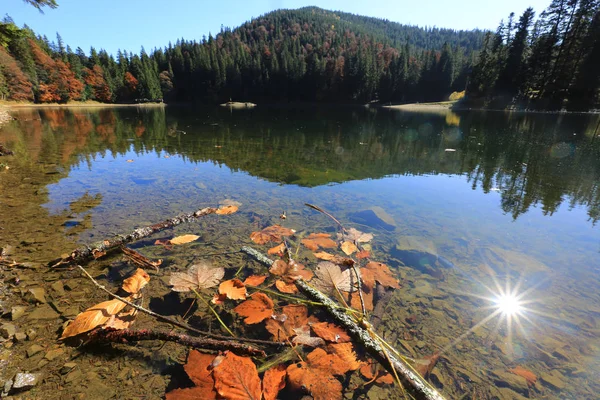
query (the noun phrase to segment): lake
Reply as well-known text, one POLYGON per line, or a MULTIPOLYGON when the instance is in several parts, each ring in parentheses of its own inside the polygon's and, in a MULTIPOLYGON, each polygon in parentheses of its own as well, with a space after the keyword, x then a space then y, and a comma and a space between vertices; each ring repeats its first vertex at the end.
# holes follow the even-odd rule
MULTIPOLYGON (((250 233, 281 222, 280 215, 286 213, 285 226, 296 229, 298 237, 314 232, 336 233, 336 223, 304 204, 318 205, 345 225, 375 235, 370 245, 371 259, 388 264, 400 280, 401 288, 394 291, 376 325, 382 337, 412 360, 442 353, 428 380, 449 399, 595 398, 600 389, 600 116, 464 111, 413 112, 372 108, 313 107, 261 107, 245 110, 167 106, 138 108, 29 108, 11 112, 18 119, 0 128, 0 142, 15 152, 15 156, 0 157, 0 190, 0 244, 11 258, 30 267, 2 269, 2 298, 4 321, 14 324, 18 332, 36 331, 19 341, 3 343, 0 377, 7 380, 18 371, 43 372, 44 379, 27 393, 39 398, 77 398, 78 393, 100 398, 161 397, 165 391, 187 384, 181 366, 186 354, 182 346, 152 342, 135 346, 92 347, 87 351, 57 344, 64 321, 107 297, 76 270, 49 270, 43 265, 76 247, 204 207, 235 202, 242 203, 238 213, 225 217, 201 219, 155 235, 132 246, 147 255, 165 260, 159 272, 152 272, 145 305, 167 315, 184 315, 191 305, 169 291, 169 273, 182 270, 198 259, 208 259, 232 272, 253 263, 235 251, 247 244, 265 252, 271 246, 259 246, 249 240, 250 233), (170 249, 154 245, 154 241, 188 233, 199 235, 199 241, 170 249), (528 383, 516 367, 535 373, 537 381, 528 383), (23 315, 10 322, 10 309, 22 305, 23 315), (42 287, 45 296, 38 298, 28 289, 42 287)), ((92 275, 105 282, 119 255, 89 264, 92 275)), ((397 395, 386 386, 370 385, 355 392, 358 397, 387 398, 397 395)), ((190 321, 219 330, 209 313, 199 307, 190 321)), ((319 261, 300 245, 297 259, 310 268, 319 261)), ((138 328, 152 326, 153 321, 141 315, 138 328)), ((354 377, 344 388, 355 388, 354 377)))

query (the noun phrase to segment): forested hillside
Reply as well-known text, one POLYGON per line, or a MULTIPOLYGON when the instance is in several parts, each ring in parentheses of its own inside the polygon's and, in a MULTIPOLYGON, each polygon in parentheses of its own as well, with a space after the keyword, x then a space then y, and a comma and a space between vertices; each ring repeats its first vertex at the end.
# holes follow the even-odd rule
POLYGON ((446 100, 451 93, 467 89, 468 100, 476 106, 503 107, 514 105, 542 109, 586 110, 598 107, 600 80, 600 0, 552 0, 550 6, 537 17, 530 7, 516 21, 514 13, 501 23, 496 32, 466 31, 409 26, 384 20, 309 7, 296 10, 278 10, 252 20, 233 30, 225 28, 218 34, 198 41, 181 39, 174 44, 148 52, 142 48, 139 54, 119 50, 115 56, 93 48, 87 53, 78 47, 74 52, 59 36, 52 42, 26 27, 19 29, 7 18, 0 26, 0 98, 40 102, 65 102, 75 100, 95 100, 103 102, 131 102, 161 99, 168 102, 222 102, 228 100, 260 102, 286 102, 389 103, 435 101, 446 100))
POLYGON ((556 110, 565 108, 571 110, 584 111, 594 108, 599 108, 600 72, 600 0, 552 0, 550 6, 535 20, 535 11, 529 7, 516 22, 512 12, 506 22, 502 22, 495 33, 488 33, 485 38, 484 45, 471 77, 467 93, 472 100, 479 100, 493 107, 502 107, 513 104, 534 108, 556 110))
POLYGON ((248 22, 234 30, 224 29, 214 37, 210 36, 199 41, 182 39, 163 48, 137 54, 119 51, 114 57, 105 51, 92 48, 88 55, 80 48, 73 50, 58 35, 54 43, 26 28, 18 29, 9 18, 0 25, 0 96, 5 99, 41 102, 61 102, 90 99, 105 102, 131 102, 137 99, 163 99, 167 101, 200 101, 219 102, 230 99, 261 102, 296 101, 358 102, 381 101, 415 101, 438 100, 457 90, 464 90, 468 71, 483 40, 485 32, 413 27, 378 19, 310 7, 297 10, 278 10, 248 22))

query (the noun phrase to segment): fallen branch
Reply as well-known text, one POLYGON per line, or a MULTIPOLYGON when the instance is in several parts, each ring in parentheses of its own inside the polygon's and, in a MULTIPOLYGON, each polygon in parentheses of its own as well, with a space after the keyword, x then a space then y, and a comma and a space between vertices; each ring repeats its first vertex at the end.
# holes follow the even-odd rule
POLYGON ((118 248, 123 245, 149 236, 160 231, 171 228, 183 223, 192 221, 203 216, 215 213, 219 209, 208 207, 196 211, 192 213, 185 213, 150 226, 136 229, 127 235, 119 235, 111 239, 107 239, 93 244, 90 246, 83 246, 72 251, 69 256, 50 262, 50 267, 55 267, 79 263, 85 263, 93 259, 102 257, 109 252, 118 248))
POLYGON ((258 356, 266 357, 265 352, 250 346, 228 340, 219 340, 208 338, 194 337, 182 334, 148 330, 118 330, 111 328, 98 328, 87 335, 88 343, 121 343, 134 342, 146 340, 157 340, 174 342, 189 347, 199 349, 219 351, 229 350, 239 355, 258 356))
POLYGON ((100 285, 82 266, 78 265, 76 266, 92 281, 95 286, 106 293, 113 298, 117 299, 135 309, 141 312, 151 316, 158 320, 198 334, 210 338, 232 342, 244 342, 281 347, 286 346, 286 343, 256 339, 246 338, 236 338, 233 340, 228 336, 219 335, 197 329, 187 324, 157 313, 134 303, 122 297, 111 292, 102 285, 100 285))
MULTIPOLYGON (((364 349, 382 365, 393 375, 397 374, 404 388, 417 400, 445 400, 434 388, 409 365, 383 349, 379 343, 371 335, 368 330, 356 323, 352 317, 340 310, 338 306, 327 296, 309 285, 303 279, 296 279, 295 284, 299 291, 311 300, 322 303, 331 317, 352 336, 356 343, 362 345, 364 349)), ((249 247, 242 247, 241 251, 248 255, 265 266, 270 267, 274 261, 270 259, 263 254, 249 247)))
POLYGON ((1 144, 0 145, 0 156, 4 156, 13 155, 14 153, 12 151, 5 147, 1 144))

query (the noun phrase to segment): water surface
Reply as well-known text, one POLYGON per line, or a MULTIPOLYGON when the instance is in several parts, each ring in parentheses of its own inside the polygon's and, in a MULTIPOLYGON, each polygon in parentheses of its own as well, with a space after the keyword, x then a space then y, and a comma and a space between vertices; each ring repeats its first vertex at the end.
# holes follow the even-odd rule
MULTIPOLYGON (((0 247, 12 245, 12 256, 20 261, 47 262, 81 243, 87 243, 229 199, 243 203, 240 212, 225 221, 201 222, 175 231, 203 236, 191 253, 172 255, 171 270, 184 268, 183 261, 210 251, 236 249, 247 243, 250 232, 277 222, 282 210, 288 214, 287 224, 301 232, 335 231, 330 220, 305 207, 304 203, 318 204, 349 226, 374 233, 373 257, 396 268, 404 286, 395 293, 379 329, 386 339, 415 359, 442 350, 444 355, 432 373, 431 381, 449 398, 586 398, 593 398, 600 390, 600 321, 599 268, 600 252, 600 141, 598 116, 480 112, 458 113, 422 113, 362 108, 258 108, 250 110, 169 107, 165 108, 55 109, 29 109, 14 113, 18 120, 0 128, 0 142, 14 150, 17 156, 0 160, 11 168, 0 173, 1 214, 0 247), (495 311, 491 298, 507 286, 525 301, 527 310, 509 325, 502 314, 478 324, 495 311), (520 365, 538 375, 536 386, 528 387, 506 371, 520 365)), ((140 359, 136 368, 156 380, 155 393, 164 392, 172 360, 140 359)), ((43 285, 59 279, 79 279, 77 272, 45 279, 24 272, 31 285, 43 285)), ((242 258, 215 257, 214 261, 236 268, 242 258)), ((57 393, 52 378, 37 390, 57 393)), ((365 393, 372 398, 389 396, 377 388, 365 393)), ((45 368, 24 359, 20 362, 30 368, 45 368)), ((97 366, 109 370, 99 376, 110 380, 111 367, 97 366)), ((169 293, 163 278, 158 294, 169 293)), ((13 351, 21 358, 25 347, 16 346, 13 351)), ((59 379, 57 385, 68 389, 69 383, 59 379)), ((49 344, 54 332, 46 332, 49 344)))

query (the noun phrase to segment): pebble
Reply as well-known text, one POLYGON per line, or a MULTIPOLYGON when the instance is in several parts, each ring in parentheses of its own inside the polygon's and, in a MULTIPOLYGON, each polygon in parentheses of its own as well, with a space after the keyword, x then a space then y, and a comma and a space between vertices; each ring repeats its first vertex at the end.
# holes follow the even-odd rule
POLYGON ((39 381, 41 377, 41 373, 28 373, 17 373, 14 379, 14 382, 12 388, 15 389, 28 389, 36 385, 39 381))
POLYGON ((64 354, 64 350, 62 348, 59 348, 48 351, 45 355, 44 358, 51 361, 60 356, 64 354))
POLYGON ((60 373, 64 375, 71 371, 71 370, 77 366, 77 363, 73 362, 68 362, 64 364, 60 371, 60 373))
POLYGON ((32 329, 28 329, 26 332, 27 338, 29 341, 33 340, 37 337, 37 333, 36 330, 32 329))
POLYGON ((45 303, 47 302, 45 296, 45 289, 41 287, 36 287, 32 288, 29 288, 28 291, 33 299, 35 303, 36 302, 41 303, 45 303))
POLYGON ((11 320, 15 321, 16 320, 20 318, 24 315, 26 308, 27 307, 21 306, 13 306, 11 310, 11 320))
POLYGON ((14 338, 17 342, 21 342, 25 340, 26 340, 27 336, 24 332, 17 332, 16 334, 15 332, 14 338))
POLYGON ((65 294, 64 286, 62 282, 63 281, 58 280, 51 285, 51 288, 60 296, 64 296, 65 294))
POLYGON ((36 320, 34 319, 43 320, 48 320, 55 319, 59 318, 59 314, 47 304, 45 304, 38 307, 28 315, 28 320, 36 320))
POLYGON ((539 377, 543 384, 555 390, 560 390, 564 389, 566 385, 565 382, 564 377, 561 373, 555 370, 550 373, 543 374, 539 377))
POLYGON ((31 357, 36 354, 42 351, 43 351, 43 347, 39 346, 41 345, 34 344, 26 350, 27 356, 27 357, 31 357))
POLYGON ((15 335, 16 331, 16 327, 12 324, 8 323, 5 323, 0 326, 0 337, 4 339, 10 339, 15 335))
POLYGON ((521 394, 527 395, 529 389, 526 380, 523 378, 514 374, 498 370, 492 371, 494 383, 499 387, 506 387, 511 389, 521 394))

